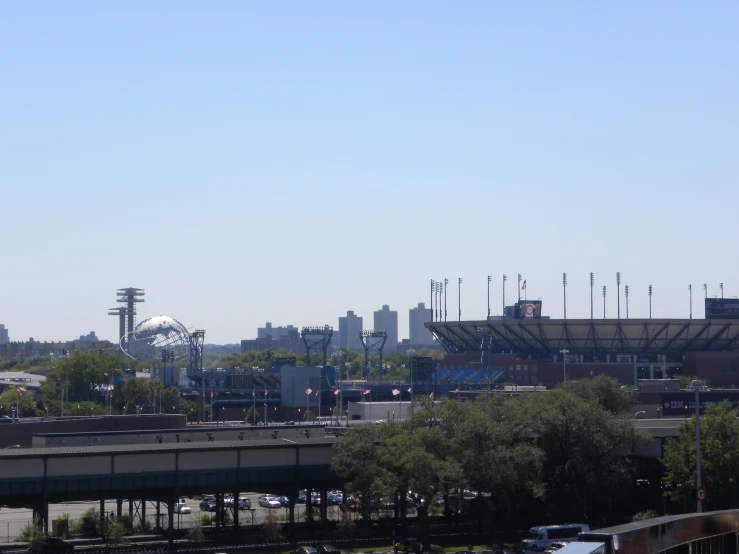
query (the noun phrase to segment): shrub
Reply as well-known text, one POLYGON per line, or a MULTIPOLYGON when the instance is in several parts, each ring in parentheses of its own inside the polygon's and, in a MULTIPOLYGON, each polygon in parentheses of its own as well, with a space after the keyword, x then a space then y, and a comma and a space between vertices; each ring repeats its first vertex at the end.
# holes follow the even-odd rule
POLYGON ((187 534, 189 542, 195 542, 199 543, 204 541, 204 535, 202 527, 199 520, 198 522, 197 518, 193 527, 189 529, 187 534))
POLYGON ((647 510, 645 511, 635 513, 632 517, 632 522, 636 522, 655 518, 660 516, 656 511, 652 510, 647 510))
POLYGON ((282 525, 274 512, 270 510, 262 526, 265 538, 268 541, 276 541, 284 538, 281 532, 282 528, 282 525))
POLYGON ((91 508, 84 512, 80 519, 76 521, 72 530, 74 534, 90 537, 95 537, 100 535, 100 530, 99 511, 95 508, 91 508))
POLYGON ((37 518, 30 522, 22 529, 20 534, 17 539, 19 541, 29 542, 35 539, 40 539, 44 537, 44 534, 42 529, 40 520, 37 518))
POLYGON ((201 526, 208 526, 212 525, 213 521, 212 515, 208 514, 202 514, 200 518, 200 522, 201 526))

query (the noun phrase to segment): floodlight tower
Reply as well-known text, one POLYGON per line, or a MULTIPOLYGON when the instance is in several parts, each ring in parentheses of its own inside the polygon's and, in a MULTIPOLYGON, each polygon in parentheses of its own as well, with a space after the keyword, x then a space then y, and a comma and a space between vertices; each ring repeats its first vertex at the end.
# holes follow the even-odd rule
POLYGON ((323 352, 323 366, 327 366, 327 353, 333 334, 333 327, 326 325, 322 327, 318 326, 308 327, 303 327, 301 331, 301 337, 306 347, 306 365, 310 368, 310 353, 312 349, 317 347, 323 352))
POLYGON ((118 338, 120 343, 126 334, 126 308, 122 306, 120 307, 112 308, 108 310, 108 315, 113 315, 119 317, 119 333, 118 338))
POLYGON ((382 362, 382 354, 384 345, 387 339, 387 332, 383 330, 366 330, 359 332, 359 337, 363 345, 365 354, 364 365, 364 376, 367 377, 369 372, 369 357, 370 351, 378 352, 379 357, 379 369, 380 381, 382 381, 382 373, 383 369, 382 362))
MULTIPOLYGON (((134 329, 136 309, 134 304, 146 301, 142 298, 145 294, 144 289, 130 287, 117 290, 117 302, 122 303, 126 303, 127 327, 126 332, 127 342, 130 343, 132 333, 134 329)), ((130 347, 129 343, 126 348, 130 347)))

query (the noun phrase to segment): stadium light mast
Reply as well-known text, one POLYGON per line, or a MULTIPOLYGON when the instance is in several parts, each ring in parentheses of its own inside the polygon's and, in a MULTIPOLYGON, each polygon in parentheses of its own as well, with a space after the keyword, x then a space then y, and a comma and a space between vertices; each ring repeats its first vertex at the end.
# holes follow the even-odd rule
POLYGON ((565 348, 564 348, 560 350, 560 352, 563 356, 563 383, 566 383, 566 361, 567 363, 566 357, 569 352, 569 350, 565 348))
POLYGON ((444 320, 446 323, 447 319, 447 303, 446 303, 448 287, 449 280, 446 278, 444 278, 444 286, 445 284, 444 291, 444 320))
POLYGON ((491 314, 490 305, 490 284, 492 279, 492 275, 488 275, 487 278, 487 316, 489 320, 491 314))
POLYGON ((460 276, 458 279, 458 314, 459 320, 461 323, 461 285, 463 281, 463 280, 460 276))
POLYGON ((590 272, 590 293, 591 321, 593 318, 593 297, 594 277, 594 273, 590 272))
POLYGON ((649 301, 649 319, 653 318, 652 317, 652 301, 653 289, 651 284, 650 284, 648 289, 649 301))
POLYGON ((441 302, 444 292, 444 286, 443 282, 438 282, 439 288, 439 298, 438 296, 437 304, 439 304, 439 310, 438 321, 441 321, 442 315, 442 311, 440 302, 441 302))
POLYGON ((718 284, 721 292, 721 299, 725 298, 724 297, 724 283, 722 282, 718 284))
POLYGON ((430 282, 431 286, 430 295, 430 304, 432 320, 433 322, 434 316, 434 304, 433 299, 434 301, 435 282, 434 279, 431 279, 430 282))
POLYGON ((626 319, 629 319, 628 298, 629 296, 629 289, 628 285, 625 285, 625 294, 626 314, 626 319))
POLYGON ((706 282, 705 284, 704 282, 703 286, 705 297, 706 298, 708 297, 707 286, 706 282))
POLYGON ((689 319, 692 319, 692 284, 689 284, 688 288, 689 292, 690 304, 690 312, 689 319))
POLYGON ((507 280, 507 275, 505 274, 503 274, 503 311, 502 313, 505 317, 505 284, 507 280))
POLYGON ((563 286, 563 293, 564 313, 564 317, 565 321, 567 319, 566 314, 566 292, 567 280, 567 276, 566 272, 563 272, 563 276, 562 280, 563 286))
POLYGON ((620 320, 620 289, 621 279, 620 272, 616 272, 617 294, 617 319, 620 320))
POLYGON ((520 302, 520 295, 521 287, 522 275, 520 273, 517 275, 517 279, 518 299, 519 304, 520 302))
POLYGON ((606 319, 606 285, 603 285, 602 293, 603 297, 603 318, 606 319))
POLYGON ((440 282, 436 281, 435 284, 435 313, 436 321, 440 321, 439 312, 439 302, 440 282))

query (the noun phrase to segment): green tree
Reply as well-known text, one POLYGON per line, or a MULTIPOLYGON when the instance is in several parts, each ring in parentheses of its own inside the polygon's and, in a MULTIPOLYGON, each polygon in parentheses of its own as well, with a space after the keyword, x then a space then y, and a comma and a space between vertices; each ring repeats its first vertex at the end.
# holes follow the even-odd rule
POLYGON ((24 387, 10 387, 0 395, 0 415, 11 415, 13 408, 19 407, 19 417, 32 417, 38 415, 38 411, 36 403, 33 399, 33 393, 28 390, 20 390, 24 387))
POLYGON ((245 417, 245 421, 254 425, 260 421, 259 410, 252 406, 248 410, 245 417))
MULTIPOLYGON (((739 506, 739 438, 739 423, 737 419, 737 411, 725 400, 718 404, 709 404, 705 412, 701 417, 701 452, 702 484, 707 490, 707 499, 704 504, 706 510, 722 510, 739 506)), ((666 468, 664 480, 666 486, 666 495, 672 500, 681 504, 685 510, 693 511, 695 506, 696 471, 695 417, 685 422, 680 428, 678 437, 667 440, 662 461, 666 468)))
POLYGON ((604 375, 600 375, 595 377, 569 381, 561 386, 569 393, 580 398, 593 401, 605 410, 614 414, 628 413, 637 401, 637 390, 633 387, 622 386, 615 378, 604 375))
POLYGON ((112 382, 120 364, 120 360, 111 354, 88 351, 74 351, 71 356, 54 363, 46 375, 46 380, 41 389, 44 404, 53 412, 58 412, 65 386, 68 382, 68 397, 70 405, 79 402, 89 401, 93 402, 99 400, 101 386, 106 385, 112 382))

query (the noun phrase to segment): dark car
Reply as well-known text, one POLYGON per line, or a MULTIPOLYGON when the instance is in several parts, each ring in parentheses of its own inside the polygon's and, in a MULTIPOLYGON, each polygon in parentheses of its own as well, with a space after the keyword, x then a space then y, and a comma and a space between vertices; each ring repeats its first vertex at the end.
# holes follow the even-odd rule
POLYGON ((216 504, 214 501, 204 500, 200 502, 199 507, 201 511, 213 512, 216 511, 216 504))
POLYGON ((47 537, 42 539, 35 539, 29 543, 29 552, 43 554, 56 554, 69 553, 74 551, 74 545, 73 545, 55 537, 47 537))
POLYGON ((330 545, 320 545, 317 549, 318 554, 341 554, 340 550, 334 546, 330 545))
POLYGON ((410 553, 421 554, 422 550, 420 541, 416 538, 409 537, 400 539, 395 543, 394 547, 397 552, 410 553))
POLYGON ((302 546, 290 552, 292 553, 289 554, 317 554, 317 550, 315 547, 309 546, 302 546))
POLYGON ((304 490, 300 490, 298 493, 297 503, 305 503, 306 501, 306 491, 304 490))
POLYGON ((288 497, 286 496, 281 496, 276 499, 280 502, 280 503, 282 507, 289 507, 290 503, 290 501, 288 497))

